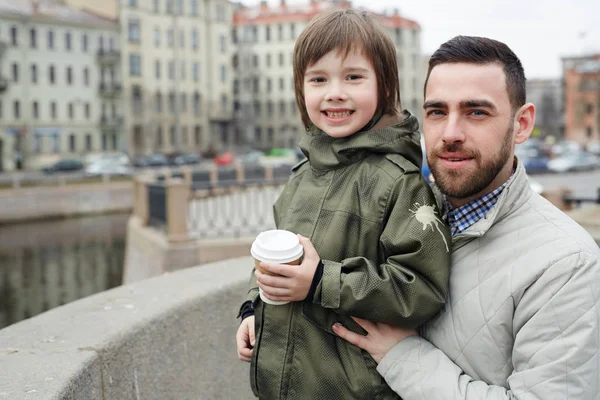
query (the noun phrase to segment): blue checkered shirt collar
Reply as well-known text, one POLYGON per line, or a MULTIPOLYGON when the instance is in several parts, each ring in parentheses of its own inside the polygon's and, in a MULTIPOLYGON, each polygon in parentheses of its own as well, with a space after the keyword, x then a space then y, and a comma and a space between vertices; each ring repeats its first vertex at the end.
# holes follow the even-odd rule
POLYGON ((514 174, 502 185, 491 192, 480 197, 464 205, 454 209, 444 194, 443 199, 446 212, 445 216, 451 231, 451 235, 455 236, 463 232, 481 219, 485 217, 487 213, 491 210, 496 203, 499 197, 505 188, 514 178, 514 174))

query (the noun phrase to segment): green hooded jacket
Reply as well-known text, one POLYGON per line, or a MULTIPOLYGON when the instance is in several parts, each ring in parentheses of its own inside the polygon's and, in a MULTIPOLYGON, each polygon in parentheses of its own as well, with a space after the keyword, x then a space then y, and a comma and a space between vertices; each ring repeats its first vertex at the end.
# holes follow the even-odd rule
POLYGON ((348 137, 334 139, 315 129, 308 131, 299 144, 308 159, 294 167, 290 179, 273 208, 277 227, 301 234, 311 240, 324 264, 323 274, 312 300, 278 305, 264 304, 258 296, 258 289, 253 274, 247 299, 252 301, 255 311, 255 329, 256 339, 250 371, 252 391, 261 399, 398 399, 376 370, 376 364, 369 354, 339 338, 332 330, 332 325, 337 322, 358 333, 365 333, 349 316, 354 316, 398 326, 414 328, 431 318, 443 305, 446 298, 450 263, 449 243, 451 239, 447 228, 441 221, 433 194, 420 173, 422 155, 416 118, 406 111, 402 123, 376 130, 359 132, 348 137))

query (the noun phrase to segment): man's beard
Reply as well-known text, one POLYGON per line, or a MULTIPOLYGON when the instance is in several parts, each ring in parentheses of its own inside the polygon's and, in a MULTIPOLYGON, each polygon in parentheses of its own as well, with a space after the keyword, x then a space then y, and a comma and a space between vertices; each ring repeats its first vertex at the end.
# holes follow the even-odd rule
POLYGON ((457 199, 462 199, 471 197, 483 191, 496 177, 504 167, 511 156, 512 150, 512 118, 508 129, 504 137, 500 151, 491 159, 483 161, 481 154, 478 150, 463 149, 461 144, 456 144, 444 145, 440 148, 432 151, 428 158, 430 170, 438 187, 446 196, 457 199), (476 164, 476 170, 472 172, 461 170, 446 169, 442 167, 438 167, 438 155, 444 152, 458 152, 463 153, 474 160, 476 164))

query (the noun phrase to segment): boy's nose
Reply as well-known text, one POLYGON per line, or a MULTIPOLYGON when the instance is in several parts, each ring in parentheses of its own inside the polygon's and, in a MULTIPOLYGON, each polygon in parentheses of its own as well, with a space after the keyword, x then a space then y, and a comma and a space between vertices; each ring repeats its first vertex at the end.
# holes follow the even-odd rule
POLYGON ((329 86, 328 90, 326 94, 326 100, 329 101, 344 101, 347 99, 347 95, 343 89, 342 85, 332 82, 329 86))

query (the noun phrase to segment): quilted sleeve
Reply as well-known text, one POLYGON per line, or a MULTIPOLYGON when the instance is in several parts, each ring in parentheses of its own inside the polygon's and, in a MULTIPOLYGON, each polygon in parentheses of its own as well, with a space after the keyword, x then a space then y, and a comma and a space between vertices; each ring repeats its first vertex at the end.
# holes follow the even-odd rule
POLYGON ((451 241, 448 229, 442 221, 430 188, 417 172, 400 176, 391 187, 386 210, 385 224, 379 239, 382 264, 362 257, 347 258, 339 262, 324 260, 323 276, 315 292, 314 302, 339 313, 404 327, 417 327, 432 317, 443 305, 447 297, 451 241))
POLYGON ((550 267, 537 281, 526 290, 516 305, 513 323, 514 345, 512 356, 512 372, 507 381, 506 387, 491 385, 469 376, 440 350, 421 337, 410 337, 397 344, 383 359, 377 369, 392 389, 405 399, 467 400, 484 399, 489 400, 512 399, 562 399, 577 400, 598 399, 600 395, 599 321, 600 317, 600 267, 597 255, 582 252, 569 256, 550 267))

